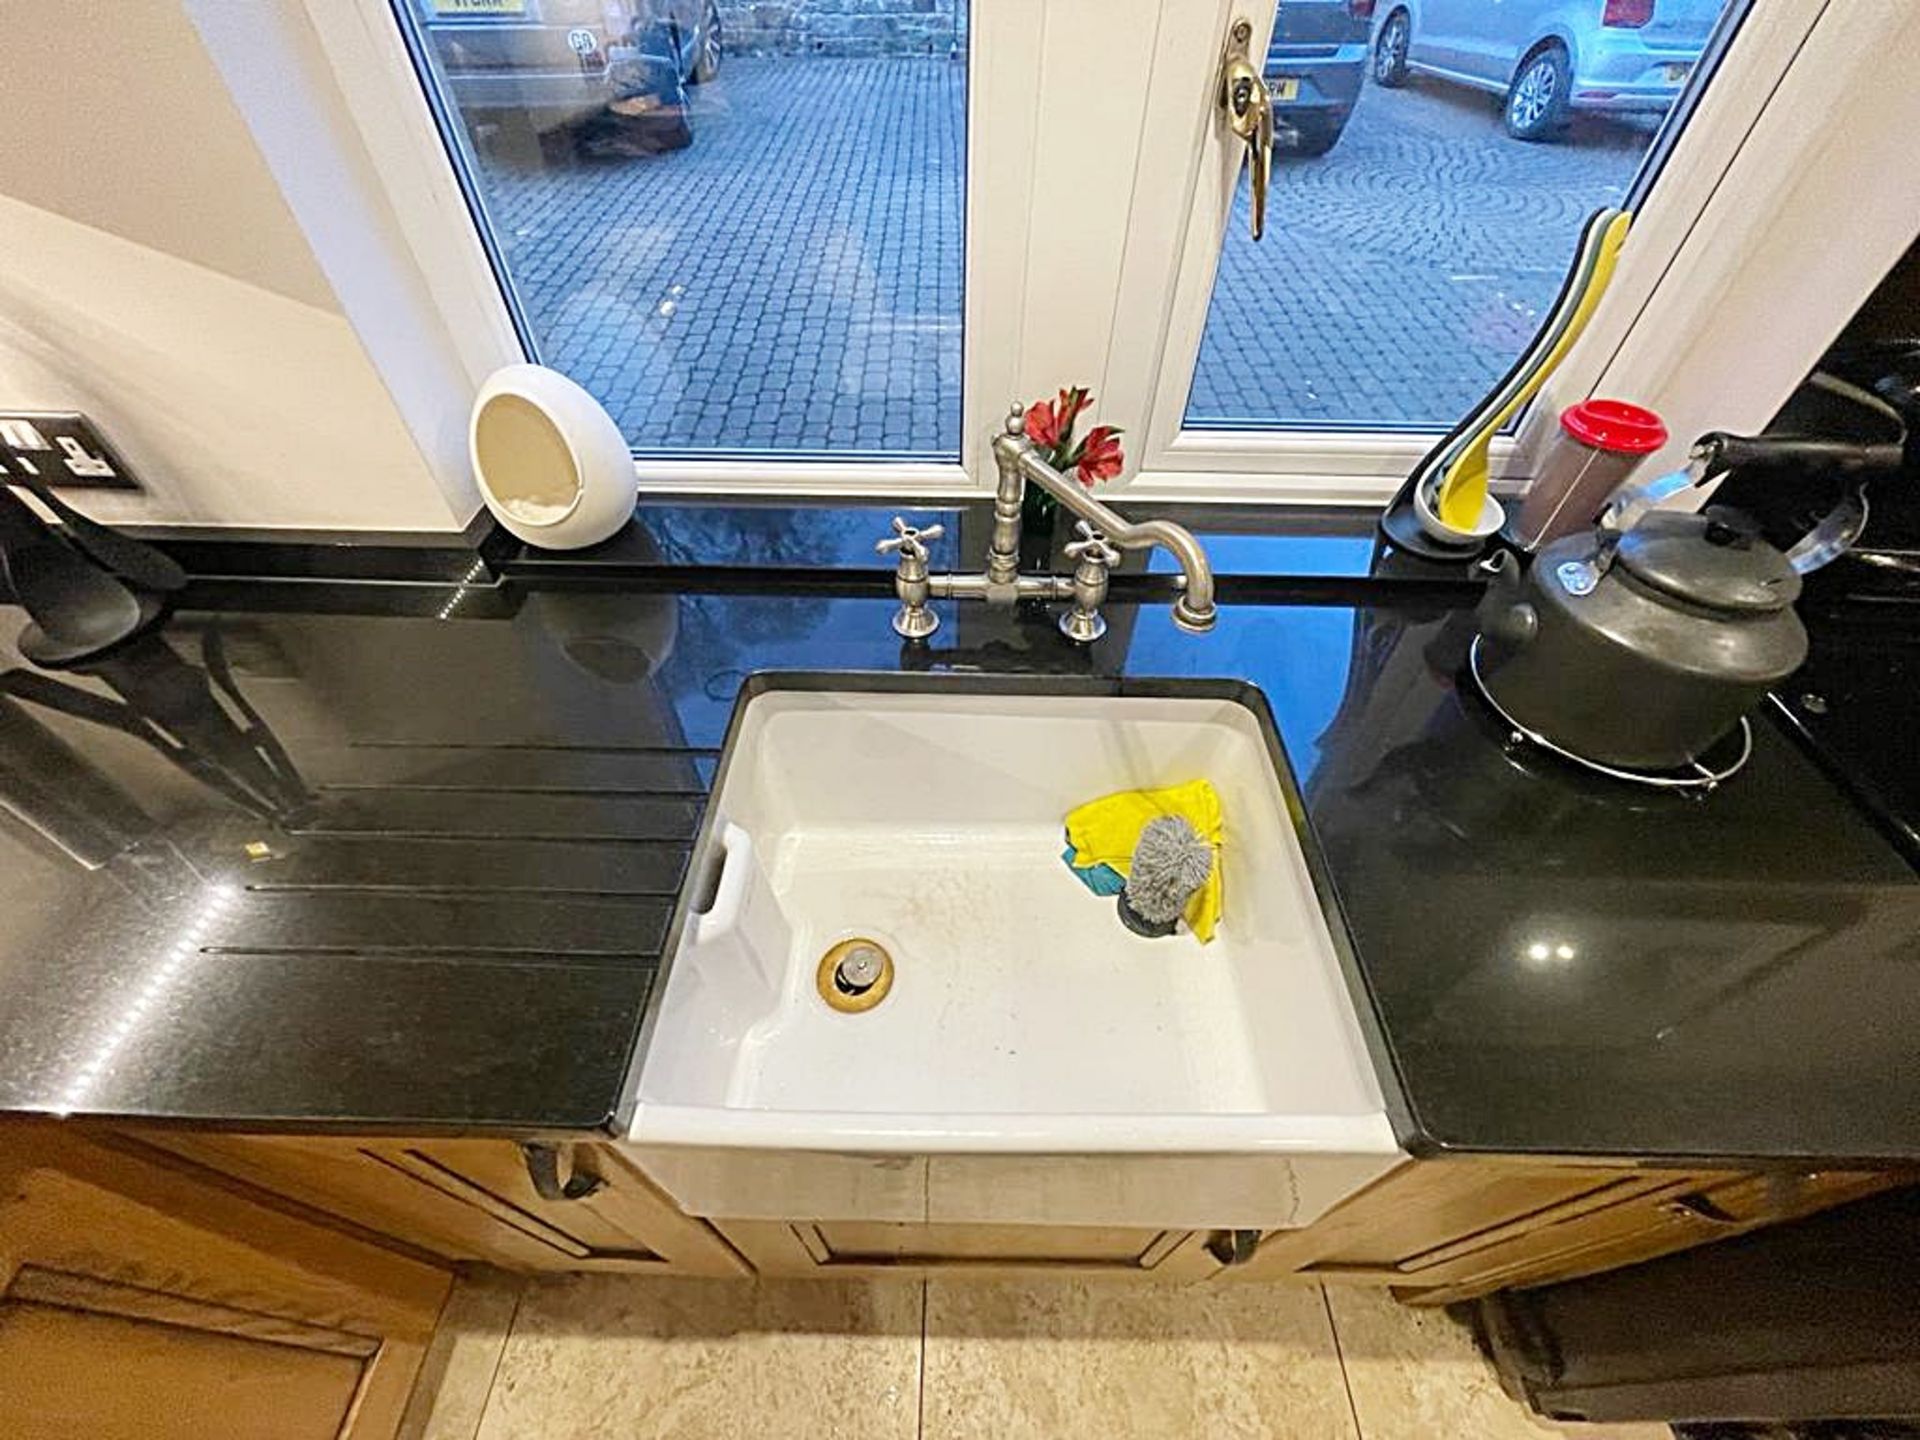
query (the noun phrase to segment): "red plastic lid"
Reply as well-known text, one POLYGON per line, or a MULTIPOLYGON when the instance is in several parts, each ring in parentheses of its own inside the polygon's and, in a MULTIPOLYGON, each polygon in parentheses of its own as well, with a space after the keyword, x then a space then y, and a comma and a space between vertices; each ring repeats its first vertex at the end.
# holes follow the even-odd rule
POLYGON ((1616 453, 1643 455, 1656 451, 1666 444, 1670 435, 1663 421, 1654 412, 1628 402, 1608 399, 1593 399, 1568 407, 1560 417, 1562 429, 1588 447, 1616 453))

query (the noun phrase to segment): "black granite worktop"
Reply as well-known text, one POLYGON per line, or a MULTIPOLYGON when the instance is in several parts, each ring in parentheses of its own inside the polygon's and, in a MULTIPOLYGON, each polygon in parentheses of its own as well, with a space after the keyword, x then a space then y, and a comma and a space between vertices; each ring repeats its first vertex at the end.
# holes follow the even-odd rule
POLYGON ((878 594, 688 592, 676 579, 522 567, 501 584, 199 585, 168 626, 87 675, 45 676, 0 651, 0 1108, 276 1126, 533 1132, 601 1127, 617 1110, 708 781, 740 681, 757 669, 1034 670, 1071 674, 1245 678, 1270 700, 1353 941, 1352 988, 1382 1047, 1376 1060, 1410 1148, 1782 1162, 1920 1159, 1920 878, 1849 798, 1764 715, 1751 769, 1705 800, 1624 790, 1515 752, 1460 680, 1469 612, 1423 588, 1377 587, 1368 602, 1271 587, 1233 600, 1210 636, 1180 634, 1157 599, 1111 605, 1109 634, 1088 653, 1066 645, 1045 618, 950 605, 930 648, 903 647, 887 626, 892 603, 878 594))

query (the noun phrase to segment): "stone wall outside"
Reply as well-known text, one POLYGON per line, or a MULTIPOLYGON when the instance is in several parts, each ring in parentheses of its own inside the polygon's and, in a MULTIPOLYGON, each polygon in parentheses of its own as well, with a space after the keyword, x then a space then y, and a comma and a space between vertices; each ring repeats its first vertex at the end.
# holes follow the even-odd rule
POLYGON ((886 56, 903 55, 934 56, 965 55, 968 0, 719 0, 725 49, 728 53, 751 55, 886 56))

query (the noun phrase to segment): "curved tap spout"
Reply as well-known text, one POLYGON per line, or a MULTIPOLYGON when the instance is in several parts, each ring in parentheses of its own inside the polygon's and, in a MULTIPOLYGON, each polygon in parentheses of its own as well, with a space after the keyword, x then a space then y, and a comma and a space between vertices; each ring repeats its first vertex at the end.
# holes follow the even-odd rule
POLYGON ((1017 570, 1020 504, 1025 484, 1037 485, 1071 513, 1095 526, 1111 544, 1125 551, 1164 547, 1180 565, 1183 589, 1172 607, 1174 623, 1183 630, 1199 634, 1213 628, 1217 614, 1211 565, 1198 539, 1183 526, 1164 520, 1132 522, 1099 501, 1075 481, 1061 473, 1043 457, 1037 445, 1025 434, 1021 408, 1014 406, 1002 433, 994 437, 992 446, 1000 477, 996 498, 996 520, 988 571, 1010 574, 1017 570))

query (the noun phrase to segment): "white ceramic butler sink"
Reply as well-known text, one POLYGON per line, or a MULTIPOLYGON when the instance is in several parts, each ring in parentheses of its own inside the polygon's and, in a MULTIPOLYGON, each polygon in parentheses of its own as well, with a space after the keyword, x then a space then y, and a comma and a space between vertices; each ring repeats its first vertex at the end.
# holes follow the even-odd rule
POLYGON ((751 679, 736 712, 678 926, 642 1043, 630 1138, 650 1171, 693 1213, 725 1217, 1275 1228, 1306 1223, 1400 1159, 1290 809, 1280 750, 1258 692, 1233 683, 794 676, 751 679), (1064 813, 1111 791, 1199 779, 1212 781, 1225 808, 1224 918, 1214 939, 1137 937, 1062 864, 1064 813), (894 960, 886 998, 860 1014, 830 1007, 819 988, 820 958, 840 940, 872 939, 894 960))

